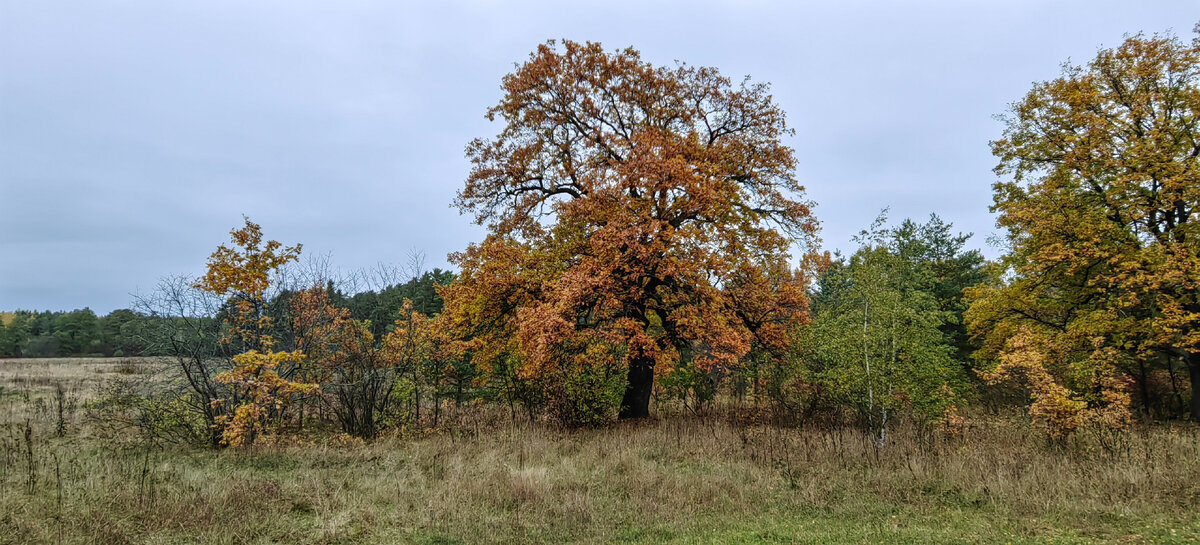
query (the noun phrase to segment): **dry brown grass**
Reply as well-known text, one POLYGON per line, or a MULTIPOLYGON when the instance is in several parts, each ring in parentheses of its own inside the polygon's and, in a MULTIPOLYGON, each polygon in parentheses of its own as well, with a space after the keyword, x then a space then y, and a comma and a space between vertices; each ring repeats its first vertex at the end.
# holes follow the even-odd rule
POLYGON ((120 358, 0 358, 0 388, 29 392, 35 395, 45 394, 55 389, 55 384, 66 383, 78 385, 81 393, 92 393, 96 391, 96 386, 114 375, 154 374, 159 372, 170 363, 166 358, 135 357, 120 358))
POLYGON ((57 429, 59 403, 71 417, 101 390, 101 385, 115 377, 140 377, 156 381, 169 362, 162 358, 11 358, 0 360, 0 422, 12 424, 32 420, 37 421, 52 418, 57 429))
POLYGON ((844 428, 783 428, 740 424, 728 418, 673 417, 578 432, 505 421, 503 411, 483 406, 457 413, 454 427, 418 437, 390 437, 366 445, 294 444, 245 452, 194 450, 91 437, 76 416, 66 437, 54 436, 54 415, 5 406, 33 403, 22 396, 0 397, 0 413, 27 417, 33 441, 24 443, 25 420, 0 422, 0 543, 441 543, 608 542, 1005 543, 1193 543, 1200 534, 1200 435, 1193 426, 1153 427, 1132 434, 1113 452, 1093 447, 1086 437, 1074 445, 1052 446, 1016 418, 978 418, 963 438, 955 439, 909 427, 898 428, 889 447, 877 452, 858 431, 844 428))

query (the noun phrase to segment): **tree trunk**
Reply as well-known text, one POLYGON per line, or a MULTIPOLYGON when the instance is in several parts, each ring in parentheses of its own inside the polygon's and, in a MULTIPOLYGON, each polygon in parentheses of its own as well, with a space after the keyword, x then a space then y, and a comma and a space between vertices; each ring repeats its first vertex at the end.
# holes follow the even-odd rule
POLYGON ((1151 400, 1147 382, 1148 378, 1145 363, 1142 358, 1138 358, 1139 372, 1138 383, 1143 405, 1143 413, 1148 420, 1151 416, 1151 400))
POLYGON ((631 358, 628 373, 628 382, 621 405, 618 417, 621 419, 649 417, 649 403, 652 391, 654 362, 651 358, 640 357, 638 358, 631 358))
POLYGON ((1174 367, 1174 358, 1168 357, 1166 359, 1166 365, 1172 388, 1172 395, 1174 399, 1174 406, 1172 412, 1173 418, 1182 412, 1184 404, 1183 401, 1174 367))
POLYGON ((1196 422, 1200 422, 1200 352, 1188 352, 1186 359, 1187 367, 1189 372, 1191 388, 1190 413, 1190 419, 1196 422))
POLYGON ((413 400, 414 422, 414 427, 418 429, 420 428, 420 389, 418 373, 414 365, 413 376, 413 400))

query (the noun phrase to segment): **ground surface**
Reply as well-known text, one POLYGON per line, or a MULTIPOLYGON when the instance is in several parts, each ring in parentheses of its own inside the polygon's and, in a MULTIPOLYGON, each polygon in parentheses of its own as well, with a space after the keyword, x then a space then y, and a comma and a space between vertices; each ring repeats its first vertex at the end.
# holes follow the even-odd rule
POLYGON ((463 409, 450 429, 363 444, 333 445, 325 441, 238 452, 146 444, 135 437, 106 436, 86 418, 88 401, 106 380, 149 373, 162 361, 62 360, 0 360, 0 543, 662 543, 1200 543, 1200 433, 1190 426, 1159 427, 1129 435, 1113 455, 1084 446, 1056 450, 1014 418, 977 419, 962 438, 918 440, 916 430, 897 430, 894 443, 878 454, 853 430, 785 429, 732 423, 724 418, 669 417, 597 430, 563 431, 543 426, 511 424, 482 408, 463 409), (57 387, 62 382, 68 400, 62 436, 58 435, 57 387))

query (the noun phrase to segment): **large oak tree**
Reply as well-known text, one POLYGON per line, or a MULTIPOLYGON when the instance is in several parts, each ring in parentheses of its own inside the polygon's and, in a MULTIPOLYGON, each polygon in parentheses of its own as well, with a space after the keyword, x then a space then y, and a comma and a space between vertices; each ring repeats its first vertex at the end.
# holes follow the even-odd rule
POLYGON ((995 185, 995 206, 1001 226, 1007 229, 1012 252, 1004 258, 1009 282, 976 291, 969 318, 973 330, 986 341, 987 351, 1009 366, 1041 361, 1052 370, 1029 369, 1027 375, 1052 376, 1061 384, 1046 383, 1042 397, 1054 397, 1059 420, 1076 425, 1082 414, 1101 414, 1126 376, 1136 380, 1144 401, 1148 401, 1146 372, 1149 367, 1181 364, 1190 372, 1192 388, 1191 417, 1200 420, 1200 151, 1200 41, 1186 43, 1173 36, 1136 35, 1115 48, 1102 50, 1085 66, 1066 66, 1060 78, 1035 85, 1025 98, 1013 105, 1003 138, 992 144, 1000 163, 996 171, 1007 178, 995 185))
POLYGON ((757 343, 769 348, 781 344, 786 328, 804 316, 802 275, 775 275, 796 242, 811 243, 818 227, 794 174, 794 152, 780 140, 791 132, 764 84, 744 80, 736 85, 712 68, 651 66, 633 49, 606 52, 598 43, 552 42, 544 44, 503 81, 504 98, 487 112, 489 120, 501 119, 505 127, 495 138, 474 140, 466 149, 473 168, 455 204, 490 230, 487 239, 452 257, 462 270, 460 280, 445 291, 448 318, 463 336, 474 339, 471 353, 484 372, 502 363, 522 378, 550 377, 587 366, 626 369, 628 381, 620 409, 620 417, 647 416, 656 369, 660 374, 686 357, 699 366, 733 365, 757 343))

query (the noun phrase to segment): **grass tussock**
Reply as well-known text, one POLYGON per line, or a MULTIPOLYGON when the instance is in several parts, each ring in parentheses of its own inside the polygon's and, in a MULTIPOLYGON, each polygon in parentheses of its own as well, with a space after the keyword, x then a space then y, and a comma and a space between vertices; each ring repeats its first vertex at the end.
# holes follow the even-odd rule
POLYGON ((527 542, 638 543, 1195 543, 1200 537, 1200 434, 1190 425, 1145 427, 1107 450, 1088 443, 1052 445, 1017 418, 977 418, 961 438, 952 438, 913 426, 898 426, 888 447, 878 451, 862 433, 845 427, 773 427, 725 417, 670 416, 598 429, 573 431, 506 420, 485 406, 462 411, 453 427, 415 437, 390 437, 366 444, 317 442, 232 451, 192 450, 95 435, 78 412, 67 413, 66 433, 58 433, 58 413, 29 410, 30 396, 0 396, 0 539, 0 543, 523 543, 527 542))

